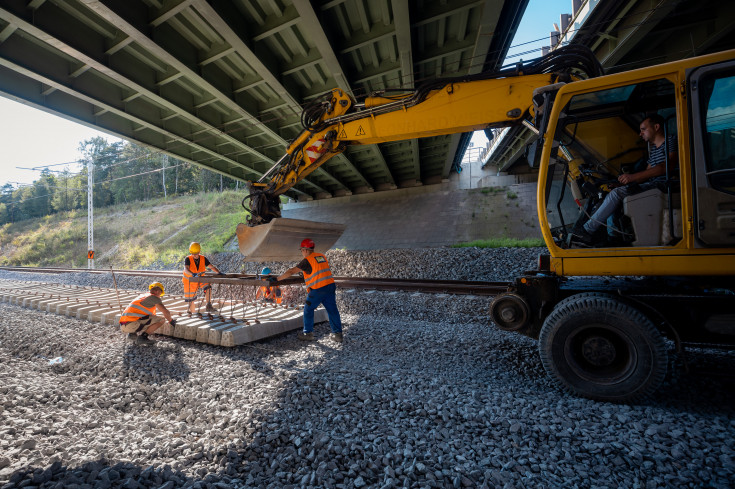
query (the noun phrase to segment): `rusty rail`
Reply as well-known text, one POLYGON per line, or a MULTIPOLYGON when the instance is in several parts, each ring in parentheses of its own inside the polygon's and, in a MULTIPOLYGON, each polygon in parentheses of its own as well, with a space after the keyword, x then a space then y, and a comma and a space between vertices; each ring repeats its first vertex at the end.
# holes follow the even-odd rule
MULTIPOLYGON (((492 296, 502 293, 508 290, 510 282, 459 281, 447 280, 429 280, 361 277, 335 277, 335 281, 340 288, 400 291, 412 291, 426 293, 492 296)), ((108 269, 84 269, 45 267, 14 267, 4 266, 0 270, 20 272, 58 274, 63 273, 85 273, 104 274, 113 272, 118 275, 164 278, 179 278, 183 275, 181 271, 167 271, 108 269)), ((213 274, 200 277, 195 277, 190 280, 194 281, 230 285, 239 285, 260 286, 268 283, 255 274, 229 274, 217 275, 213 274)), ((303 284, 303 278, 290 278, 273 284, 282 286, 303 284)))

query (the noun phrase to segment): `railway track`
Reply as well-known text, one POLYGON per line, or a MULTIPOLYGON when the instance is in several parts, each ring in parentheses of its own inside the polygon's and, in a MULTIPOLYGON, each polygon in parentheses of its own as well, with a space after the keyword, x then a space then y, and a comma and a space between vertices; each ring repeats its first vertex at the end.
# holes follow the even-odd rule
MULTIPOLYGON (((192 280, 211 283, 213 287, 212 302, 216 310, 213 314, 202 312, 203 301, 198 303, 197 312, 190 314, 183 296, 172 294, 166 295, 166 306, 177 320, 175 328, 168 324, 158 330, 159 334, 222 346, 236 346, 300 328, 303 322, 303 306, 294 304, 270 304, 256 298, 256 289, 268 283, 254 274, 226 274, 197 277, 192 280)), ((67 285, 46 281, 21 280, 17 278, 11 279, 0 278, 0 301, 48 312, 110 325, 117 325, 123 307, 140 294, 140 290, 94 287, 90 285, 67 285)), ((447 281, 345 277, 335 277, 335 281, 345 290, 363 289, 418 292, 440 294, 470 294, 478 296, 491 296, 506 291, 509 283, 498 282, 447 281)), ((69 273, 112 274, 116 276, 147 277, 158 279, 181 279, 181 271, 124 270, 120 269, 97 270, 44 267, 0 267, 6 271, 59 275, 69 273)), ((277 283, 281 285, 303 285, 302 278, 291 278, 277 283)), ((326 312, 320 308, 317 312, 317 322, 326 321, 326 312)))
MULTIPOLYGON (((509 288, 510 282, 454 281, 377 278, 355 277, 334 277, 339 287, 345 288, 394 291, 407 291, 427 293, 493 296, 504 292, 509 288)), ((113 273, 119 276, 128 276, 166 278, 181 278, 181 271, 164 271, 113 269, 87 269, 44 267, 12 267, 6 266, 0 268, 7 271, 52 274, 77 273, 108 274, 113 273)), ((223 275, 208 275, 202 279, 193 281, 205 281, 212 284, 233 285, 247 285, 258 286, 263 284, 257 275, 251 274, 227 274, 223 275)), ((289 279, 278 283, 281 285, 295 285, 303 283, 303 279, 289 279)))

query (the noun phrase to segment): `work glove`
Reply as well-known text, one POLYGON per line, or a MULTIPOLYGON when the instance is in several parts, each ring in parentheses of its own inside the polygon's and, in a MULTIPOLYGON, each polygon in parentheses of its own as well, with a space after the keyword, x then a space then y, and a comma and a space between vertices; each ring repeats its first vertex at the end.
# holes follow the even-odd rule
POLYGON ((172 327, 175 327, 177 322, 176 319, 172 319, 169 323, 172 327))
POLYGON ((268 282, 273 283, 278 281, 277 277, 272 276, 268 276, 267 278, 268 282))

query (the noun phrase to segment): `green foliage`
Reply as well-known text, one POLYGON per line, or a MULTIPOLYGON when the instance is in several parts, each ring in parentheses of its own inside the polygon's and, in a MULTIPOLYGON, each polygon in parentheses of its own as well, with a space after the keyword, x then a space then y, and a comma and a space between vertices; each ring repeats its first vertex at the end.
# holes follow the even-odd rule
POLYGON ((35 226, 19 225, 5 225, 0 233, 0 247, 2 247, 7 258, 7 263, 15 265, 37 266, 49 264, 51 259, 58 265, 72 264, 75 253, 86 256, 86 222, 56 221, 43 224, 42 219, 34 220, 35 226))
MULTIPOLYGON (((96 208, 94 238, 96 255, 95 264, 98 268, 126 268, 148 265, 159 260, 167 264, 179 263, 187 254, 190 241, 200 241, 204 255, 224 251, 225 244, 234 238, 237 224, 244 221, 246 214, 240 205, 243 193, 229 190, 221 193, 210 193, 187 196, 152 199, 144 205, 127 205, 96 208)), ((81 209, 0 225, 0 262, 9 265, 44 266, 87 266, 87 213, 81 209)))
POLYGON ((485 240, 480 240, 464 243, 459 243, 452 246, 456 248, 468 247, 485 248, 519 248, 542 247, 546 246, 543 239, 537 238, 515 239, 515 238, 502 237, 485 240))
POLYGON ((85 141, 80 144, 82 170, 78 173, 71 173, 68 169, 53 175, 46 169, 32 185, 15 188, 10 184, 4 185, 0 190, 0 224, 11 223, 74 210, 85 210, 87 206, 88 176, 91 168, 94 176, 93 201, 95 209, 110 206, 135 205, 135 202, 169 198, 179 195, 189 195, 204 192, 220 192, 237 187, 237 182, 233 179, 134 144, 120 142, 110 143, 103 138, 97 137, 85 141))
POLYGON ((505 191, 506 187, 486 187, 481 189, 481 193, 484 194, 491 194, 489 195, 501 193, 505 191))
POLYGON ((509 190, 506 195, 508 199, 515 199, 519 196, 514 192, 509 190))

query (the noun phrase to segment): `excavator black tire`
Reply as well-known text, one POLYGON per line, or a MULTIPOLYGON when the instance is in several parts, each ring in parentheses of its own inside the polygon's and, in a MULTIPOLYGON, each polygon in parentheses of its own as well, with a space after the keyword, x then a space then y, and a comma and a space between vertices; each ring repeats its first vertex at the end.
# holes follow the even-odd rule
POLYGON ((545 370, 560 388, 573 394, 595 400, 624 403, 640 401, 648 397, 660 387, 666 377, 668 361, 667 347, 663 337, 648 317, 629 304, 613 296, 593 292, 579 294, 566 299, 558 304, 544 322, 539 338, 539 352, 545 370))

